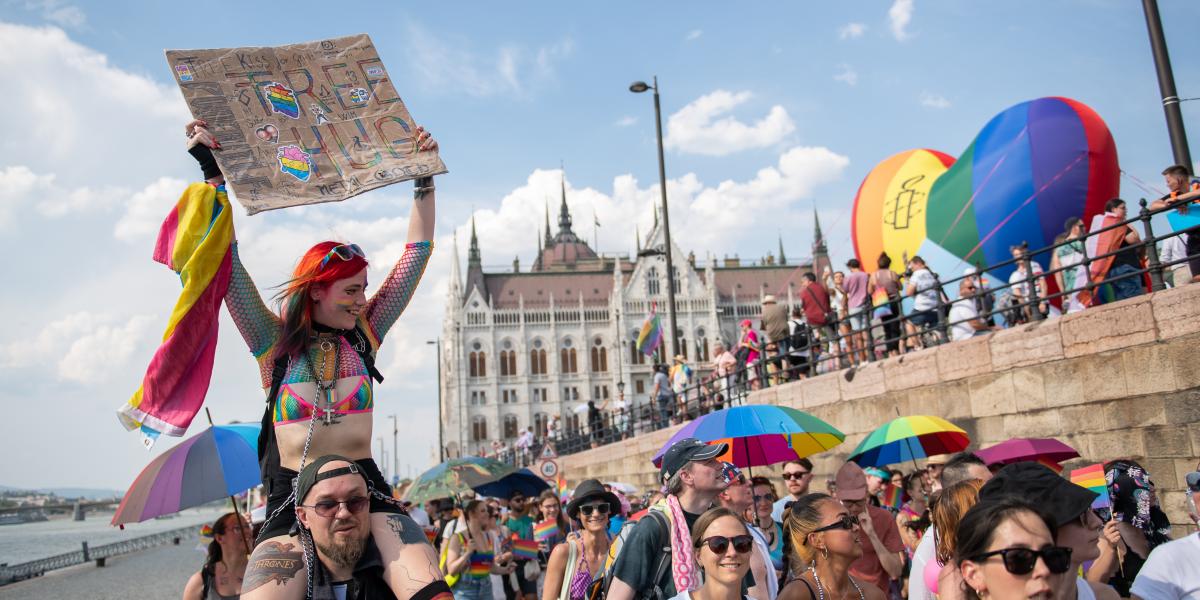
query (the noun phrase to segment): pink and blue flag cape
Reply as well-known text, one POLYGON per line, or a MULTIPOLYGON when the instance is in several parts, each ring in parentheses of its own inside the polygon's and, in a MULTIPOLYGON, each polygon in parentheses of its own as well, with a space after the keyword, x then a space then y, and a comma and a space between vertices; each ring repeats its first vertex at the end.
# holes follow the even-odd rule
POLYGON ((201 407, 210 383, 217 339, 219 311, 230 282, 232 267, 232 244, 234 236, 231 209, 224 187, 216 188, 206 183, 193 183, 185 191, 160 228, 153 258, 169 267, 179 275, 183 289, 170 316, 161 344, 151 360, 141 386, 126 404, 118 410, 118 418, 127 429, 140 431, 148 450, 160 433, 182 436, 201 407))

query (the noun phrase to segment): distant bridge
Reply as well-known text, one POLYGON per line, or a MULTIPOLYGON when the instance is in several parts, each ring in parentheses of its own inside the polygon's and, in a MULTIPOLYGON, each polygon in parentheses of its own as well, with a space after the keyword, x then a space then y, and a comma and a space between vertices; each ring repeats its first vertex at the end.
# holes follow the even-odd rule
POLYGON ((75 520, 82 520, 87 510, 96 510, 104 508, 114 508, 120 504, 120 499, 92 501, 77 500, 70 502, 51 504, 0 508, 0 515, 36 512, 73 512, 75 520))

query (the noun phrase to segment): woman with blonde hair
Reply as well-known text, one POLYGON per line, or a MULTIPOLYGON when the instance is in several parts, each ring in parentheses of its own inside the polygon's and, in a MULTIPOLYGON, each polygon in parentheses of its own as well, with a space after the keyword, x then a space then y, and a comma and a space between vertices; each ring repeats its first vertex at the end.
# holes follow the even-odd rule
POLYGON ((884 599, 884 592, 871 583, 858 580, 849 574, 850 565, 862 555, 861 529, 857 517, 850 514, 842 504, 827 494, 811 493, 801 497, 792 504, 785 519, 785 523, 793 554, 793 563, 805 571, 784 587, 779 596, 779 600, 821 600, 837 598, 884 599))

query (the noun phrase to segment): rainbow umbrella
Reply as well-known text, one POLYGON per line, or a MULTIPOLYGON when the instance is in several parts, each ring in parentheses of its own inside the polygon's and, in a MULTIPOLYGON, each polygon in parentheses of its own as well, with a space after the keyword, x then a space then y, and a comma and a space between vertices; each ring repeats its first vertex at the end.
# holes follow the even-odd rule
POLYGON ((257 444, 260 428, 260 424, 234 424, 211 427, 173 447, 156 458, 142 470, 126 493, 111 521, 112 526, 139 522, 238 494, 262 484, 257 452, 257 444))
POLYGON ((497 481, 506 476, 517 472, 513 466, 488 458, 469 456, 447 461, 434 466, 417 477, 405 493, 404 500, 420 503, 435 499, 454 497, 469 492, 474 488, 497 481))
POLYGON ((696 438, 708 444, 728 443, 731 449, 722 459, 740 467, 764 466, 806 457, 828 450, 843 442, 845 435, 829 424, 805 412, 788 407, 769 405, 747 405, 727 408, 700 417, 686 424, 659 450, 652 460, 656 466, 661 466, 662 457, 673 444, 684 438, 696 438))
POLYGON ((863 467, 879 467, 927 457, 932 455, 952 453, 962 451, 969 445, 970 441, 965 431, 940 417, 925 415, 917 415, 896 418, 867 435, 851 454, 849 458, 863 467))

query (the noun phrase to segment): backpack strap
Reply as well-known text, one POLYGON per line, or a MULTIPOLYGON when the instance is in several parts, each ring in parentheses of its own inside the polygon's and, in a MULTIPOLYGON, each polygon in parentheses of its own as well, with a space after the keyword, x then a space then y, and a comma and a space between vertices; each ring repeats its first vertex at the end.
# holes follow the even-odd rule
POLYGON ((666 600, 661 586, 659 582, 671 566, 672 558, 672 553, 670 543, 670 526, 666 516, 658 511, 652 510, 646 515, 656 519, 667 535, 667 544, 662 548, 662 552, 652 580, 652 595, 648 593, 645 597, 655 600, 666 600))
POLYGON ((564 570, 562 585, 558 598, 561 600, 569 600, 571 583, 576 573, 578 565, 578 552, 570 534, 565 541, 568 547, 568 557, 566 566, 564 570))

